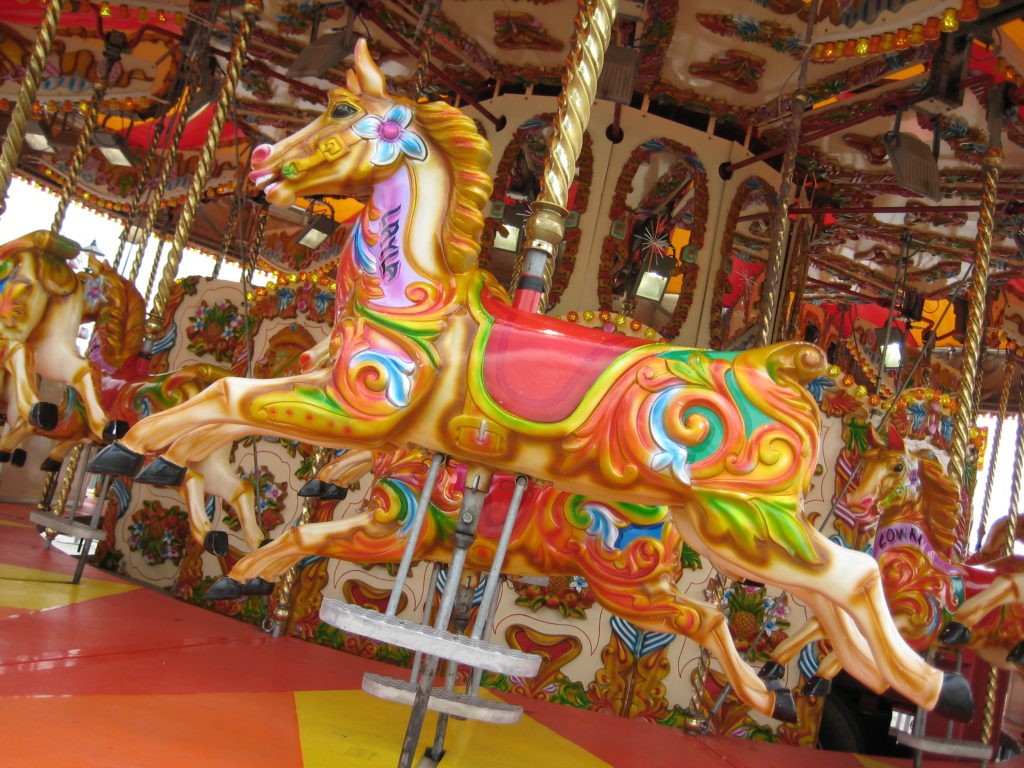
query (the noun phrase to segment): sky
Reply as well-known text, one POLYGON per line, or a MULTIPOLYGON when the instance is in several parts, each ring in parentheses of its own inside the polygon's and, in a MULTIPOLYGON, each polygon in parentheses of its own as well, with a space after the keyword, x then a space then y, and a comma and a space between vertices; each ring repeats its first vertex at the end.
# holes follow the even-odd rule
MULTIPOLYGON (((25 234, 39 230, 49 230, 57 207, 58 197, 14 176, 8 191, 6 212, 0 217, 0 243, 5 243, 25 234)), ((61 231, 62 235, 76 241, 83 247, 95 242, 110 264, 116 255, 122 227, 119 221, 105 216, 72 202, 68 209, 61 231)), ((185 248, 178 271, 179 276, 211 276, 215 263, 214 259, 190 248, 185 248)), ((157 242, 151 237, 136 281, 139 292, 145 295, 157 242)), ((220 278, 231 281, 241 281, 241 270, 236 264, 226 263, 221 267, 220 278)), ((129 246, 131 252, 122 259, 122 265, 131 264, 137 246, 129 246)), ((270 277, 259 272, 254 278, 254 284, 264 285, 270 277)), ((169 249, 166 245, 163 252, 164 258, 169 249)))

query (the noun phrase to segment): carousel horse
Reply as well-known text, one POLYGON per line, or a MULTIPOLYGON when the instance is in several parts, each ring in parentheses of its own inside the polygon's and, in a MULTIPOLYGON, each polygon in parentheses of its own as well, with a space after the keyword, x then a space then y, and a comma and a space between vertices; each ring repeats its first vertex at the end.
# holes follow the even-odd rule
MULTIPOLYGON (((0 323, 0 355, 5 367, 0 372, 7 400, 9 429, 0 439, 0 460, 22 465, 25 453, 19 446, 32 434, 55 441, 40 469, 56 472, 71 449, 83 440, 102 441, 113 426, 124 431, 144 414, 161 411, 188 400, 210 384, 231 374, 230 370, 205 364, 188 365, 169 373, 148 374, 148 360, 139 356, 145 319, 145 302, 134 286, 109 265, 90 254, 87 271, 75 273, 67 262, 78 254, 78 246, 65 238, 55 238, 48 232, 36 232, 0 247, 0 305, 4 310, 0 323), (36 373, 66 382, 64 401, 60 406, 41 405, 35 386, 36 373), (95 322, 94 334, 84 357, 74 345, 81 323, 95 322), (35 371, 18 366, 18 361, 36 361, 35 371), (24 341, 16 342, 12 328, 18 329, 24 341), (72 375, 58 376, 52 372, 74 370, 72 375), (90 403, 100 406, 97 415, 90 403)), ((256 548, 266 539, 257 522, 252 486, 237 476, 228 460, 230 445, 190 467, 189 483, 205 482, 205 490, 228 501, 236 511, 248 546, 256 548)), ((184 493, 193 536, 202 544, 212 529, 201 495, 184 493)))
MULTIPOLYGON (((887 444, 862 453, 860 482, 847 495, 847 506, 863 528, 874 527, 873 552, 879 563, 884 589, 897 626, 912 647, 920 651, 937 644, 968 646, 989 663, 999 667, 1024 672, 1020 665, 1024 660, 1024 557, 1012 555, 984 562, 955 563, 954 552, 959 512, 957 489, 937 460, 927 451, 910 451, 895 430, 890 429, 887 444)), ((819 628, 813 621, 779 645, 772 657, 780 666, 793 658, 806 643, 823 638, 819 628)), ((810 684, 810 692, 823 692, 840 667, 834 658, 826 657, 810 684)), ((1005 538, 1005 527, 998 522, 989 538, 1000 532, 1005 538)), ((871 436, 872 445, 879 446, 878 438, 871 436)))
MULTIPOLYGON (((87 361, 74 345, 81 323, 90 319, 85 284, 93 273, 76 273, 68 262, 78 256, 79 248, 73 241, 46 231, 39 231, 20 237, 0 247, 0 389, 7 401, 7 420, 20 436, 26 436, 34 426, 46 429, 55 427, 59 416, 55 405, 41 402, 37 387, 37 377, 63 383, 75 389, 83 406, 90 434, 98 442, 119 434, 116 425, 108 425, 87 361)), ((95 271, 101 263, 90 257, 90 265, 95 271)), ((11 455, 0 454, 0 459, 10 459, 11 455)))
MULTIPOLYGON (((681 573, 681 539, 671 522, 667 508, 625 504, 609 504, 558 490, 550 485, 529 484, 513 532, 503 572, 518 575, 577 575, 585 578, 596 600, 611 612, 648 630, 680 634, 688 628, 690 610, 708 611, 711 607, 690 600, 676 586, 681 573)), ((291 567, 309 555, 327 557, 363 564, 400 562, 406 544, 413 512, 428 475, 429 456, 421 450, 385 452, 351 451, 324 467, 317 479, 344 486, 371 470, 374 483, 360 512, 350 518, 293 527, 281 537, 244 557, 205 593, 208 599, 225 599, 264 592, 291 567)), ((449 463, 442 469, 415 552, 416 560, 447 561, 454 547, 452 537, 460 508, 466 466, 449 463)), ((492 480, 492 490, 484 504, 478 535, 468 553, 468 566, 481 572, 491 565, 515 479, 511 474, 497 473, 492 480)), ((710 622, 717 617, 705 614, 701 621, 710 622)))
MULTIPOLYGON (((370 196, 339 259, 337 313, 331 339, 332 367, 268 381, 225 378, 181 406, 144 418, 91 462, 93 471, 136 475, 138 481, 179 485, 187 464, 238 438, 259 433, 331 448, 392 449, 414 445, 512 473, 521 472, 583 496, 651 506, 668 505, 681 536, 724 572, 786 588, 814 610, 847 668, 877 684, 890 685, 923 707, 969 718, 973 708, 966 680, 930 667, 902 640, 888 613, 876 563, 864 554, 843 549, 821 535, 803 514, 803 499, 817 460, 820 418, 816 402, 803 386, 828 367, 822 350, 801 342, 738 352, 715 352, 643 342, 516 310, 499 301, 495 280, 476 265, 484 208, 490 196, 489 148, 471 119, 443 102, 419 104, 387 93, 385 79, 360 40, 346 87, 332 90, 326 113, 289 139, 253 151, 251 177, 273 204, 288 206, 299 195, 370 196), (160 455, 143 468, 147 454, 160 455)), ((689 610, 684 631, 718 658, 734 686, 760 710, 790 716, 792 697, 756 678, 725 649, 732 642, 721 619, 702 623, 702 611, 689 610)))

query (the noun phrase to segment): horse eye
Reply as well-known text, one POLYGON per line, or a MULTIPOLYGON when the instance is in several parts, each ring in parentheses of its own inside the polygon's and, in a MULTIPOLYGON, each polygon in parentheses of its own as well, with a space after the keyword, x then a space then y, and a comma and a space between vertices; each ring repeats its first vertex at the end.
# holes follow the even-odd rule
POLYGON ((340 119, 350 117, 358 112, 358 109, 354 106, 348 103, 340 103, 332 109, 331 117, 333 118, 340 119))
POLYGON ((893 472, 899 473, 903 472, 904 468, 904 467, 903 463, 897 463, 893 468, 893 472))

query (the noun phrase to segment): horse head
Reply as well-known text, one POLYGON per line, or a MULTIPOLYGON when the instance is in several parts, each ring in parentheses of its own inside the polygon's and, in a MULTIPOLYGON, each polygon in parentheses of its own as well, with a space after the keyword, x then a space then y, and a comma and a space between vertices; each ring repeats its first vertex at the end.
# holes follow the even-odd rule
POLYGON ((250 179, 255 187, 264 191, 269 202, 287 208, 301 196, 336 195, 364 198, 403 168, 415 178, 410 183, 412 203, 432 211, 436 226, 433 234, 441 244, 450 271, 462 273, 476 262, 483 223, 483 207, 488 203, 492 186, 487 170, 491 155, 488 142, 480 135, 473 120, 445 102, 418 103, 388 92, 384 76, 371 58, 364 39, 356 44, 354 67, 347 74, 346 87, 330 90, 327 109, 305 128, 275 144, 257 146, 252 153, 250 179))
POLYGON ((848 507, 862 525, 869 525, 874 523, 895 505, 905 502, 918 494, 920 487, 919 467, 917 457, 903 449, 877 447, 865 451, 861 456, 861 473, 860 480, 853 490, 847 494, 846 501, 848 507))
POLYGON ((354 68, 347 73, 346 87, 330 90, 328 106, 323 114, 302 130, 274 145, 262 145, 253 150, 251 180, 256 186, 263 188, 269 200, 277 205, 290 206, 300 196, 325 194, 364 195, 378 182, 394 173, 401 159, 424 161, 428 157, 430 141, 412 124, 418 106, 408 99, 389 94, 384 76, 370 57, 365 40, 360 39, 356 47, 354 68))

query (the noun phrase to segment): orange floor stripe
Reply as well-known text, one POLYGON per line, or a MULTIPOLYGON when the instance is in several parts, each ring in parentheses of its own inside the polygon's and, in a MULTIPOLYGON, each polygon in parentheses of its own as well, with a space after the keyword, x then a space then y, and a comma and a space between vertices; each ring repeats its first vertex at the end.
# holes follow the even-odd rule
POLYGON ((242 694, 197 694, 148 696, 0 697, 0 720, 3 724, 3 765, 7 768, 170 768, 206 766, 257 768, 303 768, 293 697, 290 693, 242 694))

